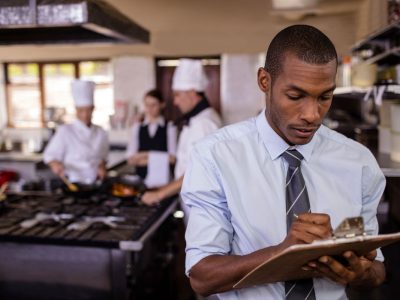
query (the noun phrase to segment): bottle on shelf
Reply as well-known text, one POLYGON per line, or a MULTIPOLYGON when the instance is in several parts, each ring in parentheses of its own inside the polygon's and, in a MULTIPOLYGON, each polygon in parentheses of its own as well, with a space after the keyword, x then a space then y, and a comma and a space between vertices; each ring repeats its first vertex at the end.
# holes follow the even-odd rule
POLYGON ((342 87, 350 87, 351 85, 351 56, 350 56, 345 55, 342 59, 342 63, 338 66, 336 82, 337 82, 337 86, 342 87))
POLYGON ((342 70, 343 86, 346 87, 352 86, 351 85, 351 56, 346 55, 346 56, 343 57, 342 70))

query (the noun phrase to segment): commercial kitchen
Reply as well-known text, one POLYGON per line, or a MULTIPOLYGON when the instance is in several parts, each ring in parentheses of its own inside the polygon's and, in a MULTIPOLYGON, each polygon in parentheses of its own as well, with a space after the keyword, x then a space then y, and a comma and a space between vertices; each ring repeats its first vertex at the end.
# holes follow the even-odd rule
MULTIPOLYGON (((0 183, 0 299, 198 299, 185 273, 185 231, 188 214, 179 198, 179 188, 151 204, 142 199, 173 179, 173 169, 180 163, 176 148, 185 126, 185 113, 174 100, 179 68, 185 64, 198 62, 207 79, 202 91, 212 109, 218 113, 224 127, 259 115, 265 109, 265 96, 257 85, 257 70, 264 66, 266 50, 273 37, 285 27, 296 24, 315 26, 330 38, 337 49, 339 63, 331 108, 323 121, 324 125, 367 147, 375 157, 386 180, 386 187, 377 209, 380 234, 400 231, 400 26, 400 2, 396 0, 297 0, 173 1, 85 0, 1 0, 0 5, 0 183), (87 101, 85 105, 94 107, 89 120, 104 130, 105 140, 89 151, 105 148, 104 174, 86 183, 86 177, 74 177, 64 167, 57 169, 49 155, 51 145, 67 124, 75 124, 81 101, 87 101), (143 165, 134 163, 129 154, 132 148, 133 132, 140 122, 146 124, 148 110, 146 97, 159 98, 161 125, 176 130, 173 149, 155 149, 169 153, 146 155, 145 176, 140 175, 143 165), (162 160, 163 167, 153 166, 162 160)), ((387 279, 378 287, 367 291, 347 290, 348 299, 399 299, 400 267, 400 242, 382 248, 387 279)), ((60 148, 75 147, 71 138, 60 148)))

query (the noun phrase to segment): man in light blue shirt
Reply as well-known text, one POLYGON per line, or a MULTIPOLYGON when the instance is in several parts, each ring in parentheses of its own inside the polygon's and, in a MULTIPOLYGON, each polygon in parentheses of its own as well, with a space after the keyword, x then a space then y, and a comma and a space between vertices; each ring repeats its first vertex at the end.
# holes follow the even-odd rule
MULTIPOLYGON (((256 117, 224 128, 199 142, 192 151, 190 164, 184 178, 181 196, 190 209, 189 222, 186 233, 186 272, 195 291, 204 295, 217 294, 222 299, 285 299, 285 284, 280 282, 233 290, 233 285, 242 277, 261 263, 292 245, 306 243, 330 237, 334 228, 346 217, 363 216, 367 232, 378 234, 376 210, 385 186, 385 179, 372 154, 363 146, 325 127, 321 123, 332 102, 337 64, 336 50, 330 40, 316 28, 305 25, 295 25, 282 30, 272 41, 267 52, 266 66, 258 70, 258 85, 266 96, 266 110, 256 117), (301 163, 301 170, 307 190, 311 212, 300 214, 287 229, 285 193, 288 164, 282 156, 287 149, 296 149, 304 158, 301 163)), ((349 251, 343 254, 349 265, 343 265, 331 257, 325 256, 303 267, 316 273, 312 281, 314 299, 347 299, 345 291, 346 285, 362 288, 377 286, 383 282, 385 275, 382 252, 374 250, 361 258, 349 251)))

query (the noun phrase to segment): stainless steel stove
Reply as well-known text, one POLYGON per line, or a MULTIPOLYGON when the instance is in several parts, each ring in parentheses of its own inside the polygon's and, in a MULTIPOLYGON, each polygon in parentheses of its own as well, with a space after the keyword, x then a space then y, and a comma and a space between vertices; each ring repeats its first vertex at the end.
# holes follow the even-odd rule
POLYGON ((174 197, 157 206, 149 207, 141 204, 137 201, 116 199, 105 194, 96 194, 87 198, 77 198, 39 192, 31 193, 9 194, 6 201, 0 209, 0 289, 0 299, 133 299, 129 294, 129 283, 140 268, 140 255, 147 246, 151 236, 174 210, 177 202, 174 197))

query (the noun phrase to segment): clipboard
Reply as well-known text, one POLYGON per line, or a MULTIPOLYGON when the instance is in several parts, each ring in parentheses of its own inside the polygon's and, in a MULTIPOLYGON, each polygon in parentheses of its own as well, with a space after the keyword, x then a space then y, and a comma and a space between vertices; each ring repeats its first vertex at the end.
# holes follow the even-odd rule
POLYGON ((310 244, 305 244, 293 245, 277 255, 270 258, 252 270, 236 283, 233 288, 237 289, 257 285, 298 279, 313 278, 315 272, 302 270, 302 268, 307 262, 318 259, 319 257, 327 255, 329 256, 340 255, 347 251, 352 251, 360 256, 366 254, 371 251, 391 244, 400 240, 400 232, 391 234, 371 235, 365 235, 365 233, 357 235, 350 229, 351 234, 347 236, 345 234, 340 237, 327 240, 316 241, 310 244))

